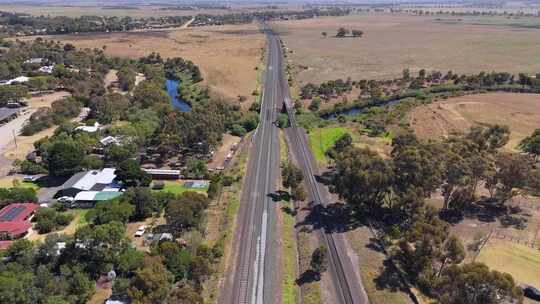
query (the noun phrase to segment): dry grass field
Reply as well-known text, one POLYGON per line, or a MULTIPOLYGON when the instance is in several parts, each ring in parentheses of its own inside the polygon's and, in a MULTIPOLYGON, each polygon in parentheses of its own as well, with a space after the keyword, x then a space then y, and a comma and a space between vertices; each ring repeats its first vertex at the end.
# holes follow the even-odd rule
POLYGON ((491 239, 488 243, 482 250, 477 259, 478 262, 483 262, 491 268, 498 271, 510 273, 518 283, 522 283, 539 287, 540 285, 540 250, 523 245, 513 243, 508 241, 497 239, 491 239))
POLYGON ((256 24, 238 26, 221 26, 197 28, 176 29, 157 31, 68 35, 46 37, 72 44, 82 48, 92 48, 106 46, 106 54, 114 56, 137 58, 148 55, 152 52, 158 52, 164 57, 172 57, 179 56, 193 61, 201 68, 203 76, 214 94, 236 100, 239 95, 250 97, 257 84, 257 72, 255 68, 259 66, 263 50, 265 46, 265 36, 260 33, 256 24))
POLYGON ((288 57, 299 69, 296 80, 301 83, 310 82, 316 83, 332 79, 350 77, 354 79, 386 79, 400 76, 403 68, 410 68, 413 72, 424 68, 428 70, 452 70, 459 73, 468 73, 496 70, 500 71, 537 73, 540 69, 540 30, 522 28, 500 25, 492 26, 463 23, 442 23, 436 21, 436 16, 418 16, 382 14, 361 14, 342 17, 334 17, 292 21, 273 22, 272 26, 281 33, 283 41, 292 52, 288 57), (364 30, 363 38, 332 38, 339 27, 364 30), (321 32, 328 32, 328 37, 324 38, 321 32))
POLYGON ((446 136, 453 130, 465 131, 475 124, 504 124, 509 126, 511 130, 511 139, 505 148, 510 149, 515 149, 521 139, 531 134, 534 129, 540 127, 540 94, 499 93, 485 93, 487 94, 470 95, 452 98, 442 101, 438 101, 428 105, 417 107, 409 114, 409 121, 416 134, 423 138, 438 138, 446 136))
POLYGON ((225 14, 230 12, 228 10, 216 9, 192 10, 180 10, 170 9, 164 10, 159 6, 141 6, 131 9, 98 6, 88 5, 84 6, 70 5, 35 5, 13 4, 4 4, 0 4, 0 11, 23 13, 39 16, 41 15, 55 17, 59 16, 78 17, 85 15, 107 16, 108 17, 117 16, 122 17, 127 16, 135 18, 155 17, 164 16, 187 16, 201 13, 208 14, 225 14))

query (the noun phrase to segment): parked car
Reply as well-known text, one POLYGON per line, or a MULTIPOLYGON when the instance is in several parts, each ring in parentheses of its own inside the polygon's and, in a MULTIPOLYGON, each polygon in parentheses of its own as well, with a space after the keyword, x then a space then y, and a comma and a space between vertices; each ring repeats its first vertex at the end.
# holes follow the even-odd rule
POLYGON ((540 290, 539 290, 532 286, 528 285, 522 285, 521 287, 524 293, 524 296, 537 301, 540 301, 540 290))
POLYGON ((74 198, 72 197, 67 196, 63 196, 57 199, 58 202, 66 204, 69 203, 73 202, 74 198))
POLYGON ((40 178, 42 176, 38 175, 27 175, 29 176, 24 176, 23 179, 24 182, 34 182, 40 178))
POLYGON ((143 226, 138 227, 138 229, 135 233, 134 236, 136 237, 140 237, 144 235, 146 229, 146 225, 141 225, 143 226))

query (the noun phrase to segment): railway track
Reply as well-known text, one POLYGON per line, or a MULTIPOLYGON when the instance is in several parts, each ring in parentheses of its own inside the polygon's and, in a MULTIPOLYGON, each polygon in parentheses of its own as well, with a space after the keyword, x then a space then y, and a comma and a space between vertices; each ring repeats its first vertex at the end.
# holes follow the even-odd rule
MULTIPOLYGON (((356 281, 349 267, 349 272, 346 271, 344 265, 352 268, 352 264, 348 256, 338 246, 338 236, 331 232, 324 231, 324 228, 318 231, 321 242, 328 248, 329 256, 329 270, 331 274, 336 296, 341 304, 365 304, 369 303, 360 280, 356 281)), ((292 147, 296 152, 306 180, 308 188, 308 192, 315 205, 326 206, 329 202, 322 193, 321 185, 317 182, 316 177, 318 175, 313 166, 314 158, 309 148, 302 131, 298 126, 294 112, 295 110, 290 97, 290 93, 288 83, 281 65, 279 74, 280 78, 279 84, 281 97, 283 98, 286 111, 288 115, 290 124, 289 132, 292 136, 288 137, 292 140, 292 147)), ((343 247, 343 240, 339 240, 340 246, 343 247)))

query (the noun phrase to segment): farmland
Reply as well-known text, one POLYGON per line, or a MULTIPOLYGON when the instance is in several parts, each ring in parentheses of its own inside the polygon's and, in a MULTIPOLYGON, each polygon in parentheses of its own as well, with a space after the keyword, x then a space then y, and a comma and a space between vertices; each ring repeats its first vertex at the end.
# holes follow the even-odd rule
POLYGON ((191 60, 201 68, 205 82, 215 95, 236 100, 239 95, 250 98, 251 94, 256 87, 257 81, 257 68, 260 63, 265 41, 264 35, 259 32, 256 24, 238 26, 222 26, 198 28, 176 29, 157 31, 67 35, 48 37, 83 48, 105 47, 106 54, 113 56, 136 58, 142 57, 154 52, 160 53, 162 57, 181 57, 191 60))
POLYGON ((504 25, 505 20, 493 25, 477 25, 483 21, 494 23, 494 19, 475 17, 474 22, 466 23, 467 17, 460 17, 465 22, 453 23, 438 22, 436 16, 420 16, 377 14, 361 14, 342 17, 322 18, 307 20, 274 22, 273 27, 279 31, 290 52, 288 58, 296 68, 296 80, 301 84, 308 82, 318 83, 332 79, 351 77, 353 79, 388 79, 400 76, 403 69, 408 68, 413 72, 423 69, 430 70, 452 70, 458 73, 470 73, 495 70, 499 71, 536 73, 540 68, 540 54, 534 50, 540 48, 540 37, 538 29, 520 28, 504 25), (333 37, 339 27, 362 30, 365 34, 360 38, 347 38, 341 39, 333 37), (327 38, 322 36, 322 32, 327 32, 327 38))
POLYGON ((415 108, 409 115, 409 123, 419 137, 435 139, 447 136, 452 130, 465 131, 475 124, 504 124, 509 126, 512 133, 510 140, 506 147, 508 149, 515 149, 521 139, 530 134, 538 125, 540 118, 540 95, 534 94, 492 93, 471 95, 452 98, 415 108))

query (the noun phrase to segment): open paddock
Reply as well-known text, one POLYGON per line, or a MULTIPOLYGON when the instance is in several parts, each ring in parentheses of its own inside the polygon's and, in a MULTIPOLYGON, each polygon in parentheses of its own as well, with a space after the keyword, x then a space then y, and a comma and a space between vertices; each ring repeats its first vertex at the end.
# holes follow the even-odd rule
POLYGON ((540 127, 540 94, 500 93, 486 93, 452 98, 417 107, 409 114, 409 122, 412 128, 419 137, 435 139, 448 136, 452 130, 466 131, 472 126, 486 124, 498 124, 509 125, 511 132, 511 136, 506 148, 510 150, 515 150, 520 140, 531 134, 533 130, 540 127))
MULTIPOLYGON (((105 47, 106 54, 112 56, 127 57, 136 59, 148 55, 153 52, 160 53, 162 57, 181 57, 191 60, 200 67, 205 83, 209 86, 213 94, 232 100, 238 100, 239 95, 252 99, 251 94, 257 87, 257 69, 260 64, 265 43, 265 36, 260 33, 256 24, 248 24, 246 25, 214 26, 208 27, 127 32, 115 33, 92 33, 49 36, 43 38, 58 40, 65 43, 71 43, 80 48, 98 48, 105 47)), ((34 39, 34 37, 28 37, 25 39, 34 39)))
MULTIPOLYGON (((540 29, 505 26, 477 25, 479 17, 474 17, 475 22, 447 23, 437 22, 437 16, 416 16, 401 14, 372 14, 357 14, 341 17, 328 17, 313 19, 272 22, 272 26, 278 31, 289 50, 288 58, 296 67, 297 73, 296 80, 301 84, 309 82, 318 83, 333 79, 350 77, 354 79, 389 79, 401 76, 402 70, 408 67, 413 73, 421 69, 446 71, 450 70, 462 74, 477 73, 481 71, 497 71, 537 73, 540 69, 540 53, 536 51, 540 48, 540 29), (362 30, 365 34, 360 38, 337 38, 333 37, 339 27, 362 30), (326 32, 328 37, 323 37, 322 32, 326 32)), ((459 17, 464 20, 469 17, 459 17)), ((485 17, 488 23, 490 17, 485 17)))
POLYGON ((520 244, 498 239, 490 239, 481 251, 477 259, 478 262, 483 262, 492 269, 511 274, 518 283, 521 283, 540 287, 540 250, 520 244))

